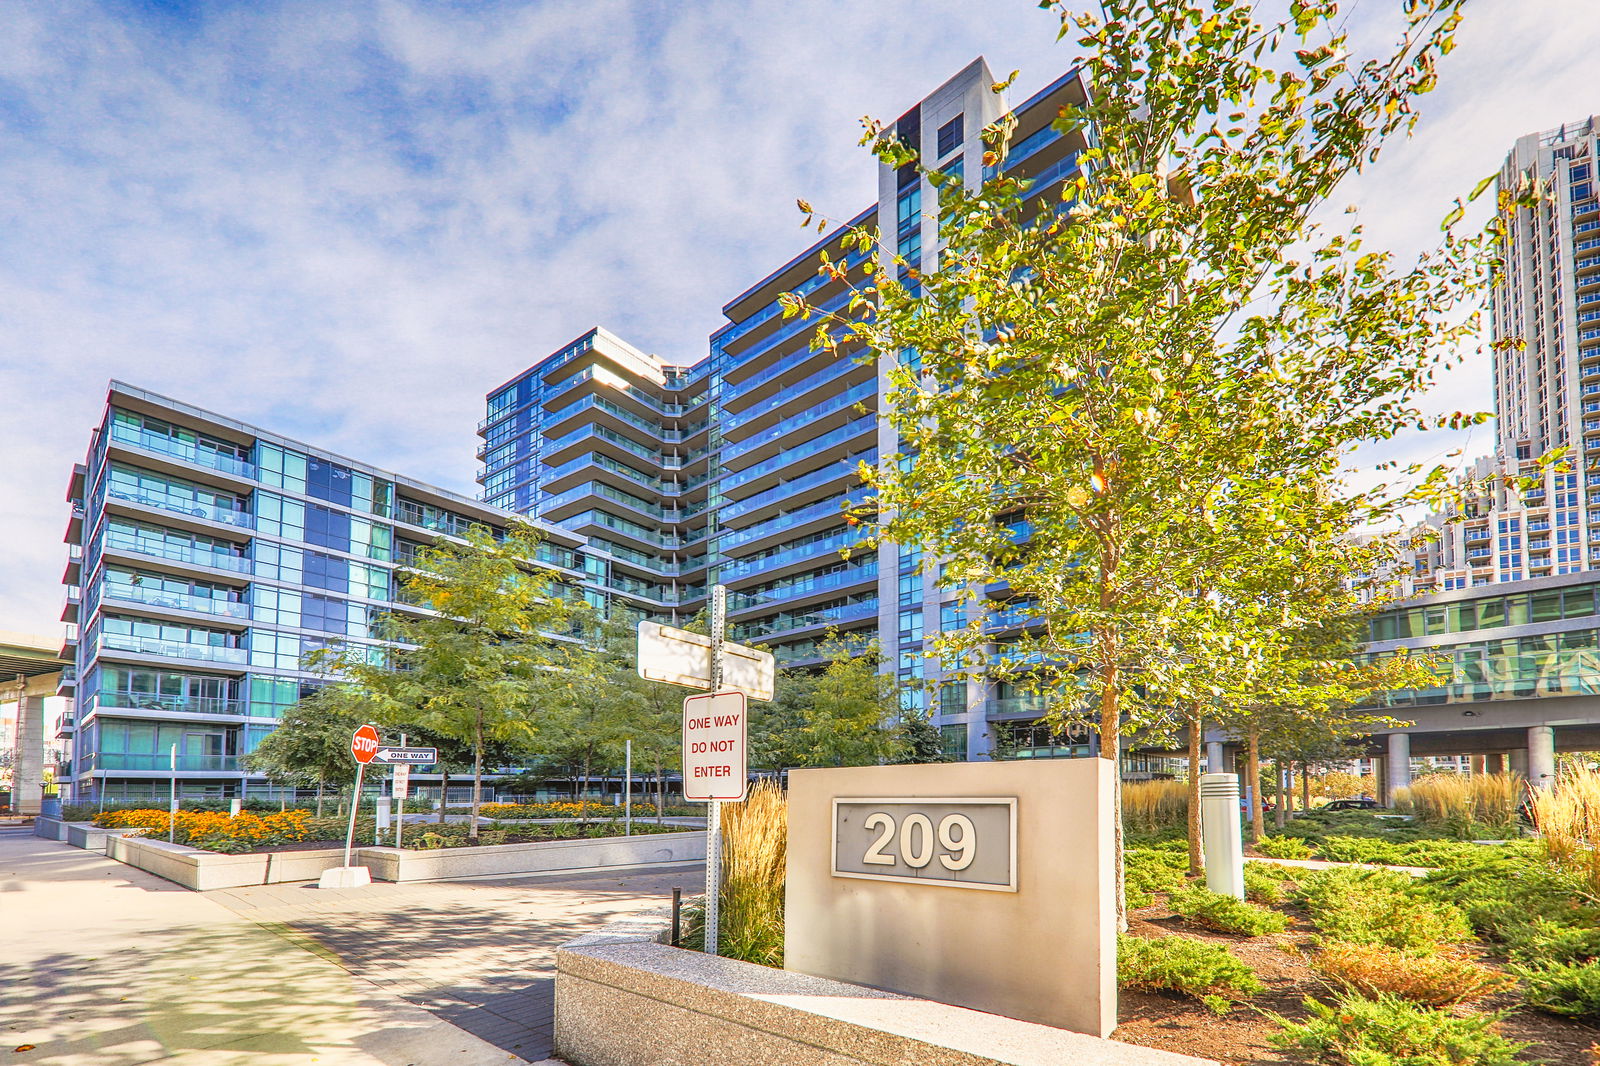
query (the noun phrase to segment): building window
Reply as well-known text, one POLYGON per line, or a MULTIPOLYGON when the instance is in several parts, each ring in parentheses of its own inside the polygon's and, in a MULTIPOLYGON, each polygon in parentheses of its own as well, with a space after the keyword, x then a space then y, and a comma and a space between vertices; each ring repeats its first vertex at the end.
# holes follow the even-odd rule
POLYGON ((942 125, 937 132, 937 156, 941 159, 959 147, 964 139, 964 114, 957 114, 954 118, 942 125))
POLYGON ((965 725, 944 725, 939 727, 944 755, 953 761, 966 761, 968 757, 967 732, 965 725))

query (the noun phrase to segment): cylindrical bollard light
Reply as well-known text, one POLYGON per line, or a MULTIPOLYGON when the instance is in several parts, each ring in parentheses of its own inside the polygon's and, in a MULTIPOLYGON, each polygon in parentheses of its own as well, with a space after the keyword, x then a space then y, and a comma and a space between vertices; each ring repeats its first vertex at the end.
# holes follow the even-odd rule
POLYGON ((1238 775, 1225 773, 1202 774, 1199 780, 1203 847, 1206 870, 1206 882, 1208 890, 1244 900, 1244 891, 1239 779, 1238 775))

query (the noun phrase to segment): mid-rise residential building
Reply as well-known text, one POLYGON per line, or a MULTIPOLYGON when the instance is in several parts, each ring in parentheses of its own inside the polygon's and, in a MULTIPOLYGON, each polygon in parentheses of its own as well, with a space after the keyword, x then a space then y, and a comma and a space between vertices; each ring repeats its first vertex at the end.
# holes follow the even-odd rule
MULTIPOLYGON (((76 799, 164 799, 174 772, 183 795, 213 798, 275 794, 271 785, 239 763, 276 725, 284 710, 326 680, 304 669, 304 655, 333 641, 382 649, 374 624, 383 612, 411 610, 398 599, 397 573, 419 548, 479 524, 497 530, 518 516, 432 486, 115 381, 84 461, 71 475, 65 657, 75 663, 63 682, 75 688, 76 714, 62 723, 72 751, 60 774, 63 790, 76 799)), ((597 605, 618 594, 590 576, 609 573, 609 561, 562 528, 544 527, 540 562, 597 605)))
MULTIPOLYGON (((709 584, 727 586, 730 639, 768 644, 787 665, 819 663, 819 646, 831 629, 853 641, 875 640, 912 701, 925 699, 952 755, 978 758, 999 745, 1018 757, 1089 754, 1092 737, 1061 738, 1032 727, 1043 709, 1036 701, 1008 688, 942 678, 926 653, 930 636, 957 623, 953 598, 935 587, 936 570, 892 546, 841 554, 862 542, 864 527, 847 522, 843 509, 860 497, 859 464, 884 462, 900 444, 884 418, 887 371, 870 352, 845 348, 837 354, 812 345, 816 323, 783 316, 781 296, 798 291, 828 311, 844 308, 851 295, 845 284, 817 270, 820 254, 855 265, 867 252, 842 247, 850 226, 874 226, 883 238, 885 263, 896 251, 912 269, 935 269, 939 252, 937 194, 918 166, 878 167, 876 200, 833 232, 729 300, 706 352, 660 357, 646 354, 601 329, 593 329, 488 394, 480 479, 486 502, 532 515, 605 546, 620 581, 654 602, 663 618, 684 618, 701 608, 709 584)), ((896 120, 893 130, 918 153, 920 163, 976 187, 999 166, 1032 182, 1028 195, 1045 196, 1076 172, 1081 140, 1053 128, 1062 105, 1083 99, 1076 73, 1065 75, 1018 106, 1003 164, 988 157, 980 133, 1008 108, 981 57, 896 120)))

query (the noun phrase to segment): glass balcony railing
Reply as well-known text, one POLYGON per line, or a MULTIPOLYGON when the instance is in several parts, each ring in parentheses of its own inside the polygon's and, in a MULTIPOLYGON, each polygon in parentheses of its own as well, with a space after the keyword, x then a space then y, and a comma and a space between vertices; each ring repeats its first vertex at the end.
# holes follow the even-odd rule
POLYGON ((727 432, 795 401, 810 391, 828 383, 836 381, 854 371, 862 369, 862 365, 850 359, 838 359, 821 370, 746 409, 725 416, 722 421, 722 430, 727 432))
POLYGON ((196 443, 176 440, 169 436, 127 426, 121 423, 112 423, 111 438, 115 441, 212 469, 254 480, 256 473, 254 465, 237 456, 201 446, 196 443))
POLYGON ((244 700, 219 697, 163 695, 145 692, 119 691, 102 691, 90 695, 84 705, 87 710, 146 710, 185 713, 243 716, 248 713, 248 702, 244 700))
POLYGON ((769 606, 806 595, 876 580, 878 570, 875 560, 864 565, 852 566, 831 573, 780 584, 772 588, 756 592, 731 592, 728 597, 728 608, 735 611, 769 606))
POLYGON ((119 651, 242 665, 247 662, 247 648, 168 641, 147 637, 101 632, 98 645, 104 650, 119 651))
POLYGON ((816 558, 837 552, 860 543, 868 534, 864 530, 847 528, 836 534, 770 554, 765 553, 743 559, 729 560, 722 568, 722 576, 727 580, 741 578, 803 560, 816 558))
POLYGON ((822 435, 809 442, 787 449, 768 459, 725 476, 720 486, 725 493, 741 485, 766 475, 786 468, 799 461, 850 440, 876 428, 877 420, 875 415, 867 414, 839 428, 822 435))
POLYGON ((563 528, 572 529, 591 524, 611 529, 641 540, 667 548, 677 548, 686 542, 682 538, 657 531, 595 509, 590 509, 558 521, 563 528))
POLYGON ((754 449, 784 438, 810 424, 838 412, 846 410, 876 395, 877 381, 871 380, 859 384, 804 411, 737 442, 725 443, 722 455, 725 461, 736 457, 754 449))
POLYGON ((136 491, 113 484, 106 490, 110 496, 178 514, 182 514, 243 528, 253 527, 253 518, 248 512, 201 502, 190 497, 136 491))
POLYGON ((539 501, 538 510, 541 515, 581 499, 598 496, 626 506, 635 511, 661 519, 671 514, 672 520, 676 520, 678 512, 647 501, 601 482, 584 482, 560 493, 550 495, 539 501))
POLYGON ((867 449, 796 478, 782 482, 773 488, 749 497, 725 504, 719 512, 719 520, 727 522, 760 508, 790 497, 806 490, 855 473, 863 461, 873 466, 877 460, 877 449, 867 449))
POLYGON ((845 496, 840 495, 821 500, 735 532, 724 533, 720 545, 724 551, 773 535, 780 535, 787 530, 808 521, 842 514, 841 507, 849 502, 845 496))
MULTIPOLYGON (((90 768, 108 771, 168 771, 173 768, 171 754, 136 754, 100 752, 88 755, 84 761, 90 763, 90 768)), ((176 770, 180 772, 231 772, 240 770, 238 757, 225 755, 199 755, 177 754, 176 759, 176 770)))
POLYGON ((252 561, 244 556, 210 551, 194 546, 173 545, 167 542, 127 535, 114 531, 107 531, 104 540, 105 547, 160 558, 247 574, 252 571, 252 561))
POLYGON ((638 443, 608 428, 588 423, 559 438, 547 442, 543 450, 545 454, 554 454, 583 439, 590 436, 605 440, 647 460, 658 466, 664 465, 664 456, 660 451, 638 443))
POLYGON ((835 624, 877 615, 878 600, 874 597, 868 600, 821 609, 798 612, 783 612, 771 618, 729 626, 730 635, 737 641, 767 637, 783 632, 815 626, 835 624))
POLYGON ((590 452, 552 468, 540 474, 540 482, 544 483, 557 480, 587 466, 593 466, 613 472, 641 486, 661 494, 670 494, 676 491, 672 486, 658 478, 637 470, 600 453, 590 452))
MULTIPOLYGON (((745 318, 716 338, 717 345, 725 351, 731 344, 772 319, 781 317, 783 309, 781 301, 774 300, 745 318)), ((834 279, 826 275, 818 274, 786 291, 803 297, 821 288, 834 279)), ((769 349, 774 340, 769 338, 765 343, 727 357, 732 365, 743 363, 756 354, 769 349)), ((847 271, 860 265, 869 253, 859 249, 850 253, 839 265, 847 271)), ((838 310, 849 298, 851 293, 846 293, 821 306, 828 310, 838 310)), ((736 386, 742 390, 753 386, 751 379, 736 386)), ((770 369, 762 375, 771 374, 770 369)), ((809 324, 815 327, 815 320, 809 324)))
POLYGON ((249 605, 241 602, 188 593, 181 593, 120 583, 106 582, 102 587, 103 598, 208 614, 224 617, 245 618, 249 617, 249 605))
POLYGON ((1045 715, 1050 709, 1050 703, 1046 697, 1035 695, 993 699, 985 702, 985 713, 989 716, 1000 716, 1024 714, 1045 715))

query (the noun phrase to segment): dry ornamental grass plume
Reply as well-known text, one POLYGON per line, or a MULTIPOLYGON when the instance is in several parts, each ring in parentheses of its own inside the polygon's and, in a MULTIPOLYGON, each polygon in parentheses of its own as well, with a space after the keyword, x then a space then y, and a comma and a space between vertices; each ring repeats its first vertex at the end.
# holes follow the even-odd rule
POLYGON ((1426 953, 1406 952, 1380 946, 1330 942, 1311 961, 1312 968, 1330 980, 1366 996, 1388 993, 1410 1001, 1436 1007, 1451 1006, 1513 989, 1517 983, 1514 977, 1480 965, 1467 958, 1444 951, 1426 953))
POLYGON ((1555 863, 1582 876, 1591 892, 1600 895, 1600 772, 1578 766, 1560 774, 1554 787, 1548 790, 1534 790, 1531 801, 1533 817, 1541 836, 1546 854, 1555 863))
POLYGON ((1396 790, 1395 799, 1396 809, 1413 812, 1420 821, 1431 824, 1452 824, 1465 827, 1475 824, 1508 830, 1514 827, 1525 786, 1522 778, 1514 774, 1436 774, 1417 778, 1409 788, 1396 790))
POLYGON ((729 803, 722 806, 723 854, 723 881, 719 935, 723 955, 771 966, 783 966, 784 888, 787 843, 786 798, 781 789, 768 781, 753 785, 744 803, 729 803))
POLYGON ((1121 787, 1121 807, 1125 828, 1137 830, 1154 830, 1185 824, 1188 808, 1187 786, 1182 782, 1174 781, 1125 782, 1121 787))

